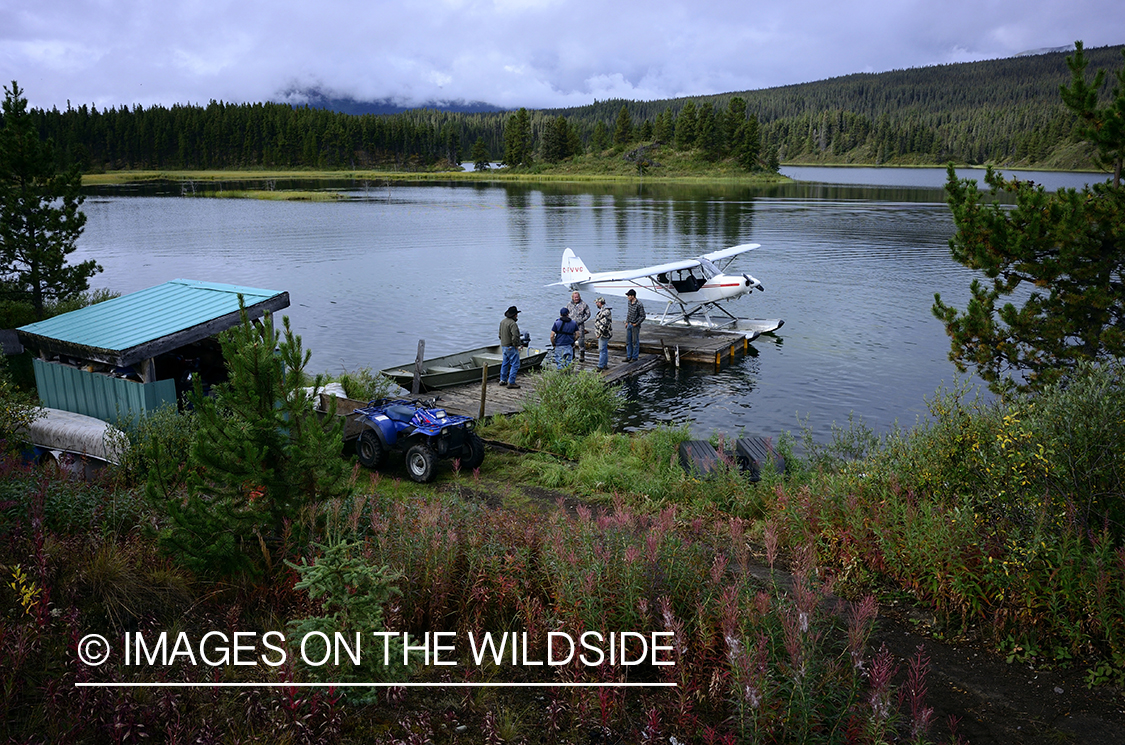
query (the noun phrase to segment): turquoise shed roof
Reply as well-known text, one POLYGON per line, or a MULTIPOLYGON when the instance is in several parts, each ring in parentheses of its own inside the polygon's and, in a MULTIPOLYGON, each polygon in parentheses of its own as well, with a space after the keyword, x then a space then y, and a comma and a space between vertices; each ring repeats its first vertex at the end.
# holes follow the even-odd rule
POLYGON ((238 295, 242 295, 248 315, 252 318, 287 307, 290 300, 286 292, 183 279, 177 279, 162 284, 21 327, 17 330, 23 344, 41 351, 122 366, 130 365, 213 335, 239 323, 238 295))

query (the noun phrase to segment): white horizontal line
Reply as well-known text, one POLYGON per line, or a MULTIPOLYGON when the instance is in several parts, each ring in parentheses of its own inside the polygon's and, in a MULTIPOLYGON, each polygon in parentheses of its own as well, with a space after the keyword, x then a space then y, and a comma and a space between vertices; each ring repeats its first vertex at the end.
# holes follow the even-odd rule
POLYGON ((410 683, 339 683, 327 682, 283 683, 239 682, 215 683, 164 682, 141 683, 128 682, 77 682, 74 687, 101 687, 108 688, 119 687, 190 688, 194 687, 207 688, 242 687, 278 688, 295 687, 430 687, 440 688, 463 687, 532 687, 555 688, 578 687, 678 687, 677 683, 582 682, 566 683, 520 683, 516 682, 486 683, 457 682, 439 683, 418 682, 410 683))

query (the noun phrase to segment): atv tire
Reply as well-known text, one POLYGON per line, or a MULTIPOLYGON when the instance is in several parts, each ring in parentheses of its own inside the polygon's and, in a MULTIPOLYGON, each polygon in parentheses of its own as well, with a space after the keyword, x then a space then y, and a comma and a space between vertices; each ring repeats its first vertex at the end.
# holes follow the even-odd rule
POLYGON ((384 458, 385 452, 382 444, 375 432, 370 429, 365 429, 360 435, 355 446, 357 459, 364 468, 376 470, 384 458))
POLYGON ((437 461, 437 457, 431 448, 423 443, 418 443, 408 449, 405 456, 405 462, 410 478, 419 483, 429 482, 434 476, 437 461))
POLYGON ((475 433, 469 432, 467 438, 467 443, 466 447, 468 454, 462 460, 462 467, 470 470, 474 470, 480 467, 483 462, 485 455, 485 445, 483 439, 475 433))

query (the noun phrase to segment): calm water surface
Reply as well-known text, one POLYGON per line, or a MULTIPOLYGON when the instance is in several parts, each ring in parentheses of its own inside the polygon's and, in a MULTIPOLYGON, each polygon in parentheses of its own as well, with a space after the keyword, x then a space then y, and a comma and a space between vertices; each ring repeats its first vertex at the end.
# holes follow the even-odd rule
MULTIPOLYGON (((520 325, 541 346, 569 292, 547 285, 558 280, 562 250, 569 246, 595 271, 653 264, 745 242, 763 244, 733 265, 761 279, 766 289, 729 306, 737 316, 785 318, 777 337, 756 340, 753 354, 716 374, 711 369, 657 370, 627 384, 620 425, 628 430, 661 422, 688 423, 700 437, 715 431, 770 435, 799 430, 805 420, 820 440, 852 414, 882 432, 897 422, 910 426, 925 410, 923 398, 956 378, 943 329, 930 313, 934 292, 963 305, 973 275, 949 259, 948 241, 954 228, 940 190, 920 183, 877 186, 804 182, 765 189, 634 186, 624 188, 506 185, 365 185, 349 187, 350 201, 320 203, 144 196, 91 196, 84 205, 89 220, 74 260, 94 258, 106 269, 93 284, 127 293, 179 277, 289 291, 292 304, 286 313, 313 354, 311 369, 334 372, 362 367, 380 368, 412 360, 421 337, 430 356, 494 342, 503 310, 513 303, 521 308, 520 325)), ((624 316, 624 298, 607 298, 619 319, 624 316)))

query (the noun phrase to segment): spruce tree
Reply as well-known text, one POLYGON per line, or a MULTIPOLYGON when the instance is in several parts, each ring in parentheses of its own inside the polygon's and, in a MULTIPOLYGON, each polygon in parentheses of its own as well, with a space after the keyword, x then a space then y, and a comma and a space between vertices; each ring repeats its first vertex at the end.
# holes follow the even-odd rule
POLYGON ((490 159, 487 146, 482 138, 478 138, 474 143, 470 154, 470 158, 474 165, 474 170, 479 171, 486 171, 490 169, 490 159))
POLYGON ((734 96, 729 100, 727 110, 724 119, 724 136, 728 144, 729 150, 734 150, 739 131, 745 122, 746 118, 747 107, 746 100, 740 96, 734 96))
POLYGON ((696 146, 702 151, 705 158, 709 160, 717 160, 722 154, 722 128, 721 123, 716 116, 712 104, 708 102, 703 104, 699 107, 698 126, 696 138, 696 146))
POLYGON ((615 147, 624 148, 631 144, 634 138, 633 124, 630 114, 626 105, 622 105, 616 121, 613 138, 615 147))
POLYGON ((532 134, 529 114, 526 108, 522 108, 510 116, 504 131, 505 148, 504 157, 504 166, 513 167, 532 164, 532 134))
POLYGON ((744 120, 734 134, 732 146, 732 155, 743 169, 750 171, 757 170, 759 166, 759 156, 761 148, 759 124, 756 116, 751 115, 748 119, 744 120))
POLYGON ((676 119, 675 132, 675 148, 682 151, 688 150, 695 146, 697 124, 696 107, 694 101, 689 100, 684 105, 676 119))
POLYGON ((90 288, 87 280, 102 269, 92 258, 74 265, 67 265, 67 256, 76 250, 76 242, 84 228, 86 218, 79 208, 84 199, 81 193, 81 174, 74 168, 64 173, 57 171, 53 141, 42 141, 27 109, 27 101, 14 80, 10 89, 6 88, 0 132, 0 286, 14 300, 30 304, 37 319, 43 319, 47 302, 71 299, 90 288))
POLYGON ((595 123, 591 141, 591 149, 595 154, 599 154, 609 148, 609 137, 608 128, 603 121, 599 120, 595 123))
POLYGON ((569 157, 572 153, 570 149, 572 141, 569 124, 564 116, 559 115, 547 126, 543 137, 542 154, 543 160, 552 163, 556 163, 569 157))
POLYGON ((654 131, 654 136, 657 142, 664 144, 671 143, 674 133, 674 124, 670 110, 666 109, 657 115, 654 131))

